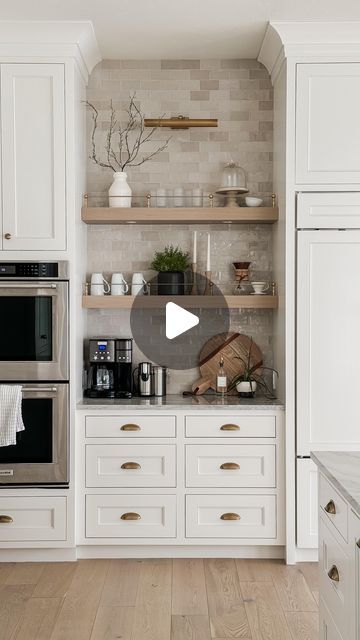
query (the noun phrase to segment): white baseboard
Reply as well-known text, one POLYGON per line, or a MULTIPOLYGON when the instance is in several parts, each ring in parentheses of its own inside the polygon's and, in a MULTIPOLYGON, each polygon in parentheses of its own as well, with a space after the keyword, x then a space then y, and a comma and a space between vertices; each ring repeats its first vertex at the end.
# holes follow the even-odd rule
POLYGON ((64 548, 58 549, 44 548, 10 549, 0 549, 0 562, 54 562, 77 561, 76 547, 73 548, 64 548))
POLYGON ((318 549, 301 549, 297 548, 296 551, 296 562, 318 562, 319 557, 319 553, 318 549))
POLYGON ((175 546, 166 545, 158 547, 148 546, 90 546, 77 546, 77 557, 80 559, 103 558, 227 558, 272 559, 283 559, 285 554, 285 550, 283 546, 195 546, 191 545, 175 546))

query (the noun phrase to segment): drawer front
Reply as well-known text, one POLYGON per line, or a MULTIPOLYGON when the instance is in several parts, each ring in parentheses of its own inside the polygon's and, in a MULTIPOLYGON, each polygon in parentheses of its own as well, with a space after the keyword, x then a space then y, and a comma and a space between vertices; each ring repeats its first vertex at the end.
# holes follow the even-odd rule
POLYGON ((37 541, 66 540, 66 528, 67 522, 66 497, 56 496, 58 497, 0 497, 0 542, 29 541, 37 541))
POLYGON ((108 437, 115 438, 127 438, 176 437, 176 420, 175 416, 158 416, 120 415, 118 416, 87 416, 85 431, 86 437, 99 437, 104 438, 108 437))
POLYGON ((248 495, 187 495, 186 500, 186 537, 191 538, 252 538, 250 539, 276 538, 276 496, 248 495))
POLYGON ((276 487, 275 445, 244 445, 240 444, 232 445, 220 445, 186 445, 186 482, 188 487, 246 487, 250 488, 263 487, 276 487))
POLYGON ((344 499, 328 481, 323 475, 320 475, 320 490, 319 494, 320 498, 320 509, 326 519, 330 524, 330 526, 334 526, 341 535, 347 542, 348 538, 348 509, 346 501, 344 499))
POLYGON ((131 445, 119 444, 113 445, 109 444, 101 445, 86 445, 86 487, 176 487, 176 445, 143 445, 136 443, 131 445))
POLYGON ((313 192, 311 193, 299 193, 297 197, 297 228, 360 228, 360 192, 341 192, 325 193, 313 192))
POLYGON ((86 538, 151 538, 176 537, 176 496, 128 495, 86 495, 86 538))
POLYGON ((349 638, 350 623, 349 618, 351 591, 351 564, 352 560, 348 557, 322 519, 320 518, 320 591, 325 602, 333 618, 336 625, 345 638, 349 638))
POLYGON ((319 618, 320 616, 320 634, 319 636, 320 640, 345 640, 341 635, 336 626, 324 601, 322 597, 320 597, 319 618))
POLYGON ((235 438, 276 437, 276 420, 275 416, 249 416, 238 414, 221 414, 217 416, 186 416, 185 420, 187 437, 210 437, 235 438))

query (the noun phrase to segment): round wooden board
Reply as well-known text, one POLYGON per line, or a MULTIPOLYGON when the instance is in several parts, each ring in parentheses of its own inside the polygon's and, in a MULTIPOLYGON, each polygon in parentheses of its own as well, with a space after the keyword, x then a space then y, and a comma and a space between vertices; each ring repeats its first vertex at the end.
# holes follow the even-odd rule
MULTIPOLYGON (((224 362, 224 367, 227 374, 229 383, 244 370, 244 366, 241 360, 234 357, 240 356, 247 361, 248 351, 250 346, 251 338, 245 335, 233 332, 215 335, 206 342, 201 351, 199 356, 200 364, 200 371, 202 378, 209 378, 211 382, 211 388, 216 389, 216 379, 221 355, 223 356, 224 362)), ((260 349, 257 344, 253 341, 251 352, 251 364, 253 365, 262 361, 263 357, 260 349)), ((235 388, 234 393, 237 393, 235 388)))

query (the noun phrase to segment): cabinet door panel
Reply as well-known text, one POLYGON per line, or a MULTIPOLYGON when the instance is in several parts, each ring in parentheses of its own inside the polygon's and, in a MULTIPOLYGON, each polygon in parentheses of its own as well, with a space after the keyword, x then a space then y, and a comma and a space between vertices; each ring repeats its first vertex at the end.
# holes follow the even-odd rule
POLYGON ((340 449, 358 449, 360 442, 360 406, 358 402, 358 383, 360 344, 360 289, 357 276, 360 272, 360 231, 300 231, 298 235, 298 293, 297 318, 297 455, 308 456, 311 450, 340 449))
POLYGON ((65 189, 65 126, 64 67, 60 64, 3 64, 1 68, 1 105, 3 204, 3 250, 66 250, 65 189), (10 234, 11 239, 5 239, 5 234, 10 234))
POLYGON ((297 71, 296 125, 296 184, 347 184, 360 182, 360 129, 359 122, 360 100, 360 64, 355 63, 335 64, 298 64, 297 71))

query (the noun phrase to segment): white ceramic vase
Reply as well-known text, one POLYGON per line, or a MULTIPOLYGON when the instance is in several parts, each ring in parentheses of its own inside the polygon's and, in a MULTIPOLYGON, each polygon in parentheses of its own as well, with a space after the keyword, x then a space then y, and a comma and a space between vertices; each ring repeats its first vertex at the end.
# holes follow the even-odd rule
POLYGON ((110 187, 109 192, 109 207, 131 207, 132 191, 130 187, 127 182, 127 174, 124 172, 114 172, 113 177, 113 181, 110 187))

